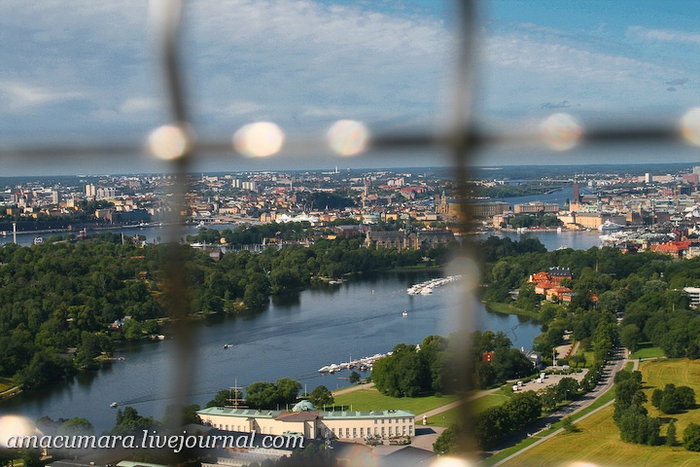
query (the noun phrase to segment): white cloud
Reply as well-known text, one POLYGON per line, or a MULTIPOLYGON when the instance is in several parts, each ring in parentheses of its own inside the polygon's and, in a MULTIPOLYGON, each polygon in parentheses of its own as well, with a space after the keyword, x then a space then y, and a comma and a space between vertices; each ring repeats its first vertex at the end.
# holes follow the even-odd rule
POLYGON ((25 110, 39 106, 84 98, 85 96, 78 92, 60 91, 14 82, 0 82, 0 93, 2 93, 10 110, 23 112, 25 110))
POLYGON ((576 102, 576 108, 572 112, 604 121, 625 116, 632 119, 645 115, 659 115, 659 111, 667 111, 687 105, 688 92, 669 93, 667 83, 674 78, 691 75, 688 65, 681 61, 669 62, 662 53, 648 53, 644 50, 614 43, 607 43, 596 36, 590 38, 587 34, 534 28, 530 25, 512 25, 510 30, 487 34, 482 51, 480 110, 485 117, 499 119, 540 118, 552 110, 542 103, 561 102, 576 102))
POLYGON ((681 44, 687 44, 700 45, 700 33, 665 29, 652 29, 636 26, 628 28, 627 32, 629 37, 639 40, 674 43, 681 44))
POLYGON ((159 111, 163 103, 152 97, 133 97, 125 100, 119 109, 122 114, 129 114, 159 111))
POLYGON ((191 69, 198 83, 217 81, 209 77, 228 71, 229 82, 195 88, 197 101, 217 105, 221 96, 230 95, 239 99, 251 100, 278 113, 283 118, 323 118, 336 115, 336 109, 350 113, 359 107, 373 107, 373 118, 379 120, 399 110, 407 114, 433 111, 438 90, 442 83, 450 51, 450 36, 442 22, 429 18, 406 17, 364 11, 352 6, 326 5, 310 1, 278 0, 195 2, 190 9, 192 30, 188 36, 193 39, 191 69))
POLYGON ((494 36, 487 39, 484 55, 486 60, 493 65, 521 71, 534 72, 540 74, 543 78, 554 77, 561 79, 574 79, 578 82, 585 83, 636 82, 647 77, 663 76, 666 72, 664 68, 654 64, 623 56, 605 53, 555 42, 535 41, 526 36, 494 36))
MULTIPOLYGON (((451 46, 450 34, 441 20, 388 7, 381 13, 372 11, 372 1, 349 5, 336 5, 308 0, 199 0, 186 3, 182 44, 186 89, 194 120, 210 128, 227 128, 254 117, 273 116, 287 126, 304 127, 332 117, 363 118, 378 121, 396 118, 397 114, 409 119, 430 120, 438 107, 437 100, 446 75, 451 46)), ((91 97, 89 107, 55 124, 83 127, 123 121, 124 125, 139 126, 144 115, 160 106, 160 71, 150 61, 152 51, 147 22, 147 2, 132 0, 120 2, 95 2, 91 0, 74 0, 67 15, 65 2, 58 0, 25 3, 11 0, 0 3, 0 27, 10 40, 0 52, 7 81, 34 83, 36 89, 15 93, 15 105, 0 110, 7 115, 19 110, 22 102, 35 108, 59 100, 39 91, 51 89, 75 89, 91 97)))

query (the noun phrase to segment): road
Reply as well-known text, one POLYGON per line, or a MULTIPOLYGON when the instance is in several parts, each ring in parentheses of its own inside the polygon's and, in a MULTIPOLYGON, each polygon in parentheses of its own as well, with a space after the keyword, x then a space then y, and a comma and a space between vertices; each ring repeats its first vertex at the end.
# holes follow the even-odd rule
MULTIPOLYGON (((489 453, 493 455, 527 437, 532 433, 536 433, 547 428, 547 424, 552 424, 576 413, 591 405, 595 400, 610 389, 611 389, 614 383, 614 375, 625 367, 628 361, 625 355, 625 349, 617 348, 612 361, 605 368, 603 377, 595 389, 586 394, 580 399, 573 402, 553 412, 549 415, 534 422, 523 430, 508 438, 507 445, 503 445, 497 450, 489 453)), ((563 431, 563 429, 560 429, 524 448, 493 465, 495 466, 502 465, 517 456, 563 431)))
POLYGON ((333 391, 332 392, 333 396, 335 396, 364 389, 369 389, 373 387, 374 387, 374 383, 370 382, 372 383, 359 384, 351 386, 341 389, 333 391))

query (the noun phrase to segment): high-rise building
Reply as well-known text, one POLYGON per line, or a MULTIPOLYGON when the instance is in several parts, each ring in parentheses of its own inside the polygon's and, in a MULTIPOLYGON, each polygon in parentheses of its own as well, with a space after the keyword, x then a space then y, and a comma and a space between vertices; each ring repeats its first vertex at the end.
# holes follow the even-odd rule
POLYGON ((96 196, 96 186, 93 184, 87 184, 85 188, 85 193, 87 198, 93 198, 93 200, 96 196))

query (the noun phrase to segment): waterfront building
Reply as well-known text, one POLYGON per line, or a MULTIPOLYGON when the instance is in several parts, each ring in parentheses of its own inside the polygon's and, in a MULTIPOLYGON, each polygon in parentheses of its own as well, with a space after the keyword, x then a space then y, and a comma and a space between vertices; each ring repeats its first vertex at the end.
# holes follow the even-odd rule
POLYGON ((406 230, 404 231, 367 231, 365 241, 365 247, 373 246, 377 248, 395 248, 399 250, 408 249, 428 249, 440 245, 445 245, 454 241, 454 233, 449 230, 426 230, 412 231, 406 230))
POLYGON ((555 213, 559 211, 559 205, 555 203, 545 203, 540 201, 537 201, 524 204, 514 204, 514 213, 536 213, 540 212, 551 213, 555 213))
MULTIPOLYGON (((495 215, 502 214, 510 209, 509 203, 497 201, 482 201, 472 202, 474 201, 468 203, 468 209, 471 215, 476 218, 489 218, 495 215)), ((454 200, 449 200, 447 204, 447 214, 449 214, 453 217, 459 217, 459 203, 454 200)))
POLYGON ((384 439, 415 435, 415 416, 412 412, 400 410, 366 411, 319 411, 309 401, 303 400, 295 405, 291 411, 269 410, 258 410, 224 407, 210 407, 197 412, 203 423, 224 431, 231 431, 249 433, 255 430, 258 434, 281 435, 300 435, 309 439, 340 439, 344 440, 361 439, 371 437, 384 439))

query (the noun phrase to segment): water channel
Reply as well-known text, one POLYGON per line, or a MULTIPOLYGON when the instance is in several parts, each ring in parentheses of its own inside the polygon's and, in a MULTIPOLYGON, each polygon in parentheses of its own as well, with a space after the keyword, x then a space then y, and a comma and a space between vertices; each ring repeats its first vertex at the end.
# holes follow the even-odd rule
MULTIPOLYGON (((259 380, 272 381, 285 376, 297 379, 310 391, 321 383, 333 389, 347 385, 347 372, 321 376, 317 371, 322 366, 389 351, 397 343, 419 343, 428 334, 448 335, 454 328, 455 314, 461 312, 459 287, 453 284, 438 288, 429 296, 410 296, 405 292, 408 286, 437 275, 424 273, 386 273, 344 283, 339 286, 309 289, 293 296, 273 300, 267 310, 252 317, 229 318, 201 324, 194 329, 198 340, 196 348, 197 369, 191 397, 193 403, 204 404, 219 390, 238 384, 244 386, 259 380), (223 344, 233 344, 226 350, 223 344)), ((85 417, 100 431, 115 424, 115 410, 108 406, 113 401, 132 406, 141 413, 161 418, 167 405, 173 365, 174 340, 160 342, 131 345, 120 352, 127 360, 108 363, 99 371, 79 375, 71 380, 39 391, 23 394, 0 405, 0 412, 20 413, 34 419, 44 415, 54 418, 85 417)), ((474 314, 478 329, 504 330, 517 347, 530 348, 534 337, 541 332, 537 324, 517 316, 488 313, 477 301, 469 312, 474 314)))

